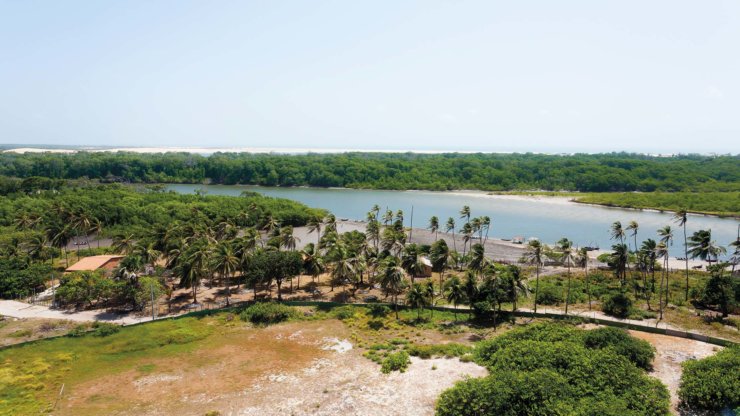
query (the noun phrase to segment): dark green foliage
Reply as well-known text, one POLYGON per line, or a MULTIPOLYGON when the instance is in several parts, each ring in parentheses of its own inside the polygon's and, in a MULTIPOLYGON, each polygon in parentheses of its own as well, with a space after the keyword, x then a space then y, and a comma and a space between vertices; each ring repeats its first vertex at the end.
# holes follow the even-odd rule
POLYGON ((94 329, 93 333, 95 336, 104 337, 114 334, 120 331, 121 327, 118 325, 104 322, 97 321, 93 323, 92 328, 94 329))
POLYGON ((274 280, 278 287, 278 300, 281 300, 281 288, 284 281, 298 275, 302 272, 303 264, 303 260, 299 252, 290 251, 263 250, 258 252, 252 257, 246 270, 245 271, 247 282, 253 286, 260 284, 271 284, 274 280))
POLYGON ((712 307, 718 309, 722 314, 725 317, 740 305, 740 279, 735 278, 729 273, 725 272, 726 264, 720 264, 712 267, 711 277, 699 288, 693 293, 700 304, 707 307, 712 307))
POLYGON ((583 342, 586 347, 594 349, 611 348, 620 355, 626 357, 632 362, 639 367, 648 370, 652 369, 652 363, 655 354, 655 350, 649 342, 632 337, 626 330, 612 327, 604 327, 588 331, 583 334, 583 342))
POLYGON ((353 317, 355 313, 355 308, 352 306, 340 306, 342 307, 332 308, 331 314, 336 318, 340 320, 344 320, 349 319, 353 317))
POLYGON ((389 353, 383 361, 381 367, 381 373, 387 374, 393 371, 398 371, 403 372, 407 369, 410 364, 410 359, 408 353, 405 351, 400 351, 393 353, 389 353))
POLYGON ((252 305, 243 310, 240 314, 240 318, 245 321, 248 321, 256 325, 268 325, 282 322, 296 316, 296 311, 290 307, 279 303, 271 302, 260 302, 252 305))
POLYGON ((44 290, 44 283, 50 280, 51 268, 48 264, 31 263, 20 257, 14 257, 0 258, 0 298, 11 299, 30 296, 34 291, 38 292, 44 290))
POLYGON ((629 316, 632 309, 632 301, 626 293, 621 292, 611 295, 605 295, 602 299, 602 311, 607 314, 620 318, 626 318, 629 316))
POLYGON ((460 382, 442 394, 437 404, 438 415, 621 415, 668 415, 669 398, 667 388, 630 362, 630 356, 636 355, 643 359, 642 345, 632 343, 621 334, 608 331, 589 336, 588 332, 565 324, 549 323, 518 328, 496 338, 479 343, 475 352, 476 361, 487 367, 491 373, 488 377, 460 382))
MULTIPOLYGON (((72 179, 87 177, 113 182, 176 183, 202 183, 207 180, 224 184, 251 184, 273 186, 361 187, 365 188, 446 190, 460 189, 508 190, 515 189, 576 190, 584 192, 646 191, 740 191, 740 165, 738 156, 697 156, 657 157, 620 153, 591 155, 499 154, 416 154, 360 153, 296 155, 219 153, 208 156, 180 153, 154 154, 114 153, 80 153, 76 154, 0 154, 0 175, 23 178, 35 176, 72 179)), ((47 180, 26 184, 24 190, 53 187, 55 182, 47 180)), ((0 190, 20 189, 22 184, 0 183, 0 190)))
POLYGON ((724 349, 713 356, 700 360, 689 360, 683 363, 683 370, 679 392, 682 406, 695 410, 717 410, 725 408, 735 409, 740 405, 740 355, 740 346, 733 346, 724 349))
POLYGON ((369 309, 370 315, 375 318, 378 318, 387 316, 391 311, 391 310, 388 306, 379 304, 374 304, 369 307, 369 309))

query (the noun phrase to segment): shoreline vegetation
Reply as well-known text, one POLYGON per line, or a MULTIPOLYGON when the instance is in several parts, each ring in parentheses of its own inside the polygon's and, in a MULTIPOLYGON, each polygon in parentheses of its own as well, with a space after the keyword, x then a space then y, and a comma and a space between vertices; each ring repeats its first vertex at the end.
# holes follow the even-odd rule
POLYGON ((278 187, 302 187, 435 191, 474 190, 482 192, 563 196, 574 198, 575 202, 617 207, 666 211, 686 210, 693 213, 729 217, 740 217, 740 155, 711 156, 689 155, 662 157, 623 153, 560 155, 528 154, 470 154, 454 153, 432 154, 400 153, 351 153, 286 155, 282 154, 216 153, 208 156, 186 153, 145 154, 128 152, 79 152, 71 154, 49 153, 0 153, 0 176, 25 179, 39 176, 56 179, 88 179, 109 182, 152 184, 156 183, 250 185, 278 187))
POLYGON ((740 218, 740 192, 618 192, 596 193, 559 192, 532 190, 532 191, 487 192, 488 195, 534 197, 567 198, 569 202, 600 206, 639 210, 648 210, 660 212, 676 212, 682 210, 692 214, 729 218, 740 218))

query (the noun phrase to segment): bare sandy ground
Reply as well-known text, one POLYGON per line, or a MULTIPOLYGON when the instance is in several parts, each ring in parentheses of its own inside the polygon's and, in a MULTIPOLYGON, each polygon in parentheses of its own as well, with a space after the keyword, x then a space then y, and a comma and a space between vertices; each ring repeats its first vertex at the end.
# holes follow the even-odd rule
POLYGON ((649 341, 656 349, 656 357, 653 364, 653 369, 650 373, 652 376, 657 378, 667 386, 671 396, 671 410, 674 414, 678 414, 677 408, 679 401, 677 392, 679 387, 682 370, 681 363, 689 359, 702 359, 714 354, 723 347, 721 347, 699 341, 637 331, 629 331, 632 336, 649 341))

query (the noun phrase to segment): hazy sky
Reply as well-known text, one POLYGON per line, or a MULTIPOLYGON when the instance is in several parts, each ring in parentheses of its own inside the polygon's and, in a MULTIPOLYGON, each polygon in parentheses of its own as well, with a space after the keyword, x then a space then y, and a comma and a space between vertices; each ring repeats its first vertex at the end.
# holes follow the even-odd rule
POLYGON ((172 146, 238 146, 443 149, 546 152, 627 150, 649 152, 740 152, 740 1, 543 1, 193 1, 60 1, 0 0, 0 143, 172 146))

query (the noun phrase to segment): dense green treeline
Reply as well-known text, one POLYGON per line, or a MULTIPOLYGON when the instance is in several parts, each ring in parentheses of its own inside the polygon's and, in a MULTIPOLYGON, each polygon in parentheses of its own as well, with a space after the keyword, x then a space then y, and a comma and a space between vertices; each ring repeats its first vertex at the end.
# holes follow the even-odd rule
POLYGON ((23 178, 38 176, 61 179, 91 178, 109 181, 199 183, 206 181, 225 184, 250 184, 270 186, 300 186, 444 190, 456 189, 507 190, 525 189, 564 190, 587 192, 676 191, 740 191, 740 156, 705 156, 693 155, 662 157, 620 153, 588 155, 498 154, 424 154, 358 153, 297 155, 216 153, 210 156, 182 153, 150 154, 120 153, 81 153, 72 154, 0 154, 0 175, 23 178))

